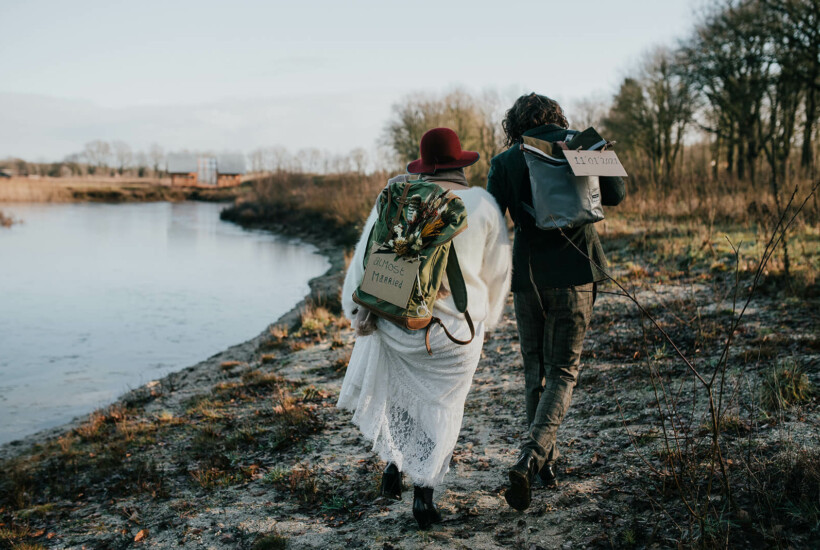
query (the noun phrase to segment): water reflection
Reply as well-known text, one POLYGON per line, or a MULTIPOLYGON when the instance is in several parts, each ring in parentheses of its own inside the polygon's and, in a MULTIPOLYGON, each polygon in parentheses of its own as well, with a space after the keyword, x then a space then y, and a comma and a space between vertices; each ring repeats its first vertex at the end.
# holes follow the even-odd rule
POLYGON ((248 232, 218 219, 220 205, 204 203, 155 203, 118 205, 86 204, 51 205, 43 204, 4 206, 7 211, 24 222, 0 233, 0 443, 67 420, 109 402, 125 390, 198 361, 259 333, 265 326, 298 302, 308 292, 306 281, 327 269, 327 261, 312 247, 259 232, 248 232))

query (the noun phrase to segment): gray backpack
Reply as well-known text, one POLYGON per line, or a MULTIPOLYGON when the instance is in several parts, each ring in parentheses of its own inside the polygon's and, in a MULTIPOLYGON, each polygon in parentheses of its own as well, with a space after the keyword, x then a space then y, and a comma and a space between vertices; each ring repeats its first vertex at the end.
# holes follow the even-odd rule
MULTIPOLYGON (((521 146, 529 171, 533 205, 522 203, 522 208, 534 217, 536 226, 540 229, 574 228, 604 219, 599 180, 598 176, 574 176, 567 159, 553 154, 553 143, 546 141, 524 136, 521 146)), ((607 143, 603 140, 587 149, 592 150, 599 149, 607 143)), ((567 137, 578 135, 576 131, 569 131, 567 137)))

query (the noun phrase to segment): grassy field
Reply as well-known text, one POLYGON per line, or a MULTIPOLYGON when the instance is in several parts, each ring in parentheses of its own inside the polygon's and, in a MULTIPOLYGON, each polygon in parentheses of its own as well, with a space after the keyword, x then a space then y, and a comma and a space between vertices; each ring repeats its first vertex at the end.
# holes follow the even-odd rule
MULTIPOLYGON (((522 434, 523 375, 511 299, 500 328, 485 338, 484 351, 466 407, 463 429, 444 485, 435 492, 446 521, 429 532, 417 531, 407 499, 396 503, 375 498, 382 466, 345 413, 333 408, 353 345, 352 331, 338 313, 338 274, 334 274, 335 295, 314 295, 295 318, 275 325, 251 343, 135 390, 117 402, 5 459, 0 467, 0 548, 122 547, 134 544, 254 548, 542 548, 813 547, 820 543, 820 413, 817 389, 820 379, 820 290, 820 229, 811 211, 802 212, 788 231, 790 269, 787 276, 782 246, 767 247, 776 225, 765 197, 753 207, 733 195, 695 201, 631 197, 598 225, 617 285, 603 287, 585 344, 582 373, 571 410, 560 432, 559 488, 535 492, 533 507, 521 514, 504 503, 505 470, 513 463, 522 434)), ((351 180, 278 178, 256 188, 235 208, 251 223, 290 223, 293 230, 320 227, 311 237, 323 243, 338 236, 331 227, 355 227, 370 206, 351 180), (264 204, 264 195, 288 205, 264 204)))

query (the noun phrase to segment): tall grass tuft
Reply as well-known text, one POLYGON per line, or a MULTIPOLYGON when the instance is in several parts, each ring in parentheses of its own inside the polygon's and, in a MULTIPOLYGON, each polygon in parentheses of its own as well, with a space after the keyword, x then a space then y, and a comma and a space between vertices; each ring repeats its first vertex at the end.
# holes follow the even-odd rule
POLYGON ((766 411, 773 412, 783 410, 800 403, 807 401, 813 392, 807 373, 793 358, 788 358, 779 362, 765 376, 761 388, 761 405, 766 411))

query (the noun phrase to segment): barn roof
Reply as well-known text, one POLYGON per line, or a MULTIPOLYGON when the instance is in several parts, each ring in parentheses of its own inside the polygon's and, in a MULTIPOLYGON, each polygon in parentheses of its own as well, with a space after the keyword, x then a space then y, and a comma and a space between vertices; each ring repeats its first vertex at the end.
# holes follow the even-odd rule
POLYGON ((173 174, 198 172, 197 156, 189 153, 176 153, 167 155, 167 172, 173 174))
POLYGON ((224 154, 218 156, 217 168, 217 172, 221 174, 245 174, 245 159, 243 155, 239 154, 224 154))

